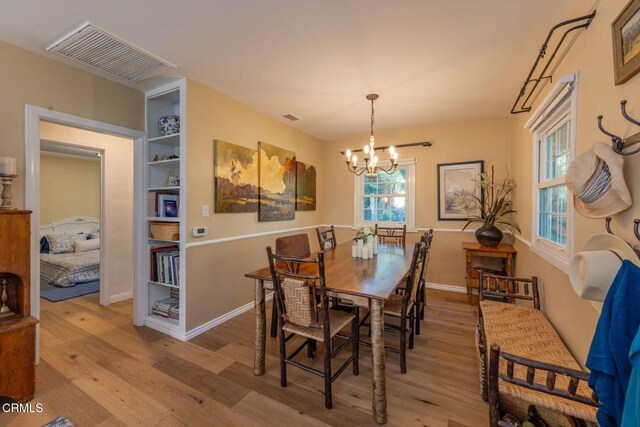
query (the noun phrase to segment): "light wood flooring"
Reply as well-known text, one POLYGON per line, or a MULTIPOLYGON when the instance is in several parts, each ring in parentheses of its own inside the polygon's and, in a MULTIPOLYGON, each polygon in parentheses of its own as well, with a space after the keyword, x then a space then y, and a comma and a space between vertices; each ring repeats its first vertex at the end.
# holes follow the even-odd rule
MULTIPOLYGON (((324 409, 322 379, 292 367, 288 369, 288 387, 280 388, 276 339, 267 338, 266 374, 260 377, 253 376, 254 313, 250 311, 184 344, 148 328, 131 326, 131 301, 100 307, 96 294, 57 303, 42 300, 41 361, 37 369, 37 389, 33 403, 43 403, 44 411, 38 414, 0 414, 0 426, 40 426, 58 416, 67 416, 77 426, 272 426, 375 426, 371 413, 371 349, 361 347, 360 376, 354 377, 348 368, 334 384, 333 410, 324 409)), ((466 295, 429 290, 426 318, 422 325, 422 334, 416 337, 415 349, 408 352, 408 374, 400 374, 398 354, 387 353, 388 426, 466 427, 487 426, 489 409, 479 396, 476 357, 473 346, 477 312, 475 301, 470 301, 466 295)), ((306 360, 304 352, 297 356, 306 360)))

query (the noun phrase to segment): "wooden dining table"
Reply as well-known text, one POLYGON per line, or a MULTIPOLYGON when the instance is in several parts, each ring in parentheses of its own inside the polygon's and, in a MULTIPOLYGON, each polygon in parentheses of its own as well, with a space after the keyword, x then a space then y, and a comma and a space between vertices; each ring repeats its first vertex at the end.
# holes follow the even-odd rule
MULTIPOLYGON (((387 422, 386 395, 384 322, 384 303, 398 286, 401 279, 410 267, 412 254, 411 245, 378 245, 378 254, 369 259, 352 258, 352 242, 346 242, 324 252, 326 288, 329 293, 342 299, 351 301, 356 305, 370 310, 372 364, 373 368, 372 383, 372 405, 375 421, 381 425, 387 422)), ((254 375, 263 375, 265 371, 266 322, 265 301, 265 290, 273 290, 272 280, 269 268, 265 267, 248 273, 244 276, 255 280, 255 309, 256 329, 254 367, 254 375)))

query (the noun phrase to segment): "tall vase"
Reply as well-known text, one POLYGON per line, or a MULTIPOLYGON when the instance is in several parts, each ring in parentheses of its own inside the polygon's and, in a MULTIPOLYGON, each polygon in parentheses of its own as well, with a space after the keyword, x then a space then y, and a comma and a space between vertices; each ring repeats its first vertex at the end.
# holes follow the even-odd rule
POLYGON ((362 258, 362 255, 363 243, 362 239, 358 239, 357 242, 357 250, 358 256, 362 258))
POLYGON ((368 240, 367 241, 368 253, 370 258, 372 258, 374 254, 374 244, 372 236, 369 236, 368 240))

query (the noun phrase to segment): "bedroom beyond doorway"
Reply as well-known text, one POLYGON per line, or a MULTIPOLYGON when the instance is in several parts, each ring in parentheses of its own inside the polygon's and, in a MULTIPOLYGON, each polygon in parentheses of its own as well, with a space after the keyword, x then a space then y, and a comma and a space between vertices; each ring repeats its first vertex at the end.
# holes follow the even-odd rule
POLYGON ((40 184, 39 229, 40 249, 39 260, 40 296, 52 302, 61 301, 98 292, 100 298, 91 298, 104 305, 132 297, 133 275, 133 215, 134 210, 133 187, 133 140, 42 121, 40 125, 40 184))

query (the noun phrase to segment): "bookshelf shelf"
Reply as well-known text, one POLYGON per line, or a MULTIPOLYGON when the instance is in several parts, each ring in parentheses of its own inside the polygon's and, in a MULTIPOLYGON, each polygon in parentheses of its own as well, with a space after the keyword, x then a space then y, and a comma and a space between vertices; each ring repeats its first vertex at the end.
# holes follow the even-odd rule
POLYGON ((184 213, 184 205, 186 186, 181 179, 179 185, 166 185, 172 175, 177 178, 186 175, 186 97, 186 82, 182 80, 151 91, 146 93, 146 113, 147 143, 145 149, 143 166, 146 183, 145 201, 147 208, 146 225, 141 232, 146 243, 145 258, 147 265, 144 281, 146 301, 143 306, 147 315, 144 325, 179 339, 185 340, 185 309, 182 299, 185 292, 186 274, 185 260, 186 238, 186 221, 184 213), (181 132, 170 135, 160 135, 157 123, 161 116, 176 115, 180 117, 181 132), (176 224, 175 229, 168 229, 163 234, 160 224, 154 226, 151 222, 169 223, 176 224), (174 217, 157 216, 159 212, 175 213, 176 207, 178 216, 174 217), (150 233, 153 227, 156 239, 150 233))

